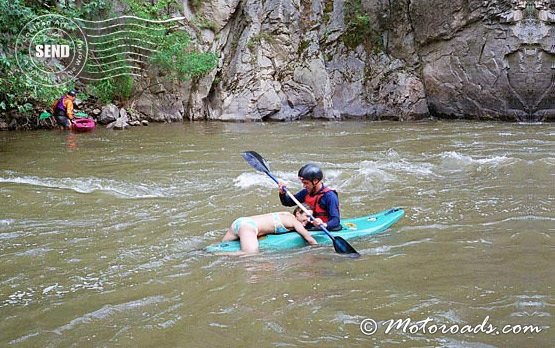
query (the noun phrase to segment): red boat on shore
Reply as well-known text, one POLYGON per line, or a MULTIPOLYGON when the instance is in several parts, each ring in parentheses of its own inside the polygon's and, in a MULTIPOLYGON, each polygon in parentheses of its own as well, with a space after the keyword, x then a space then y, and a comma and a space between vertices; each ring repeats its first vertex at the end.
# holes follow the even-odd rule
POLYGON ((85 132, 93 130, 96 126, 96 122, 91 118, 78 118, 73 121, 72 130, 78 132, 85 132))

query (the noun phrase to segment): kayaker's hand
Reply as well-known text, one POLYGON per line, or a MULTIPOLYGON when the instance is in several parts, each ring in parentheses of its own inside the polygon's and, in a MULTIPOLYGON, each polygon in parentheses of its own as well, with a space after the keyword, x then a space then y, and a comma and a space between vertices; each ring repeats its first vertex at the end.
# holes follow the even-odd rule
POLYGON ((307 242, 310 244, 308 245, 318 245, 317 241, 313 238, 312 237, 308 239, 307 238, 307 242))
POLYGON ((279 193, 282 195, 286 193, 285 190, 286 186, 284 182, 280 181, 278 183, 279 193))
POLYGON ((327 224, 325 224, 320 218, 316 218, 312 221, 312 225, 316 227, 321 227, 322 225, 327 228, 327 224))

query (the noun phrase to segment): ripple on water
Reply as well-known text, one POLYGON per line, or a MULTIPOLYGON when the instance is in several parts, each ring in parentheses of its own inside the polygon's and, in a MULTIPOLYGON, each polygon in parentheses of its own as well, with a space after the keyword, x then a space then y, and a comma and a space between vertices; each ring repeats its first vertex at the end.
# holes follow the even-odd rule
POLYGON ((30 249, 27 250, 15 253, 15 256, 22 257, 36 257, 41 256, 49 252, 53 251, 53 249, 46 247, 40 247, 36 248, 30 249))
POLYGON ((7 232, 5 233, 0 233, 0 240, 3 240, 16 239, 22 236, 24 234, 20 232, 7 232))
POLYGON ((103 192, 122 198, 154 198, 169 197, 172 193, 154 184, 133 183, 117 180, 86 177, 82 178, 55 178, 31 176, 20 176, 14 173, 5 177, 0 177, 0 183, 7 183, 27 185, 57 189, 68 189, 80 193, 88 194, 96 191, 103 192))
POLYGON ((139 311, 143 308, 160 304, 168 300, 162 296, 153 296, 151 297, 144 298, 137 300, 114 305, 105 305, 100 309, 83 315, 70 321, 70 322, 53 330, 54 333, 61 335, 66 331, 71 330, 83 325, 88 325, 92 322, 96 322, 105 320, 111 317, 114 317, 118 315, 124 315, 131 312, 139 311))
POLYGON ((8 226, 14 223, 16 221, 13 219, 0 219, 0 228, 4 226, 8 226))

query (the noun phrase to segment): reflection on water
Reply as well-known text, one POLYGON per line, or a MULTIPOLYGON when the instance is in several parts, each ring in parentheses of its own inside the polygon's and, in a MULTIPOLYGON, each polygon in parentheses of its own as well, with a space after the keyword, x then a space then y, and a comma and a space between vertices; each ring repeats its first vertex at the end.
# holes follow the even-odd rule
POLYGON ((45 132, 0 133, 0 305, 1 309, 0 346, 111 346, 115 345, 178 346, 440 346, 458 347, 551 346, 554 338, 553 262, 555 219, 553 215, 555 159, 553 126, 488 123, 314 123, 264 124, 199 123, 145 127, 117 133, 100 128, 95 133, 45 132), (363 255, 359 260, 347 259, 325 246, 243 257, 209 255, 201 249, 219 240, 235 217, 281 210, 274 183, 248 166, 239 154, 245 150, 255 150, 269 160, 274 174, 298 189, 297 169, 308 160, 323 164, 328 183, 339 190, 343 216, 357 216, 399 205, 406 209, 406 217, 384 234, 350 243, 363 255), (493 324, 538 324, 545 332, 533 335, 437 334, 413 334, 400 331, 364 336, 359 329, 360 322, 367 317, 380 322, 401 317, 447 324, 479 324, 487 315, 493 324))
POLYGON ((72 132, 68 132, 65 138, 67 148, 71 150, 77 149, 78 145, 77 140, 78 138, 76 134, 72 132))

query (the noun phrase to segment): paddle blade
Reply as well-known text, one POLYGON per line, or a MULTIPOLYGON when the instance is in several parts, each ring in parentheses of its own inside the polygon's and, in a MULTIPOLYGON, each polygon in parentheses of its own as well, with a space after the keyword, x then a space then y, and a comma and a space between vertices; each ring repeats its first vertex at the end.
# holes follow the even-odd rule
POLYGON ((241 153, 242 157, 255 169, 262 172, 266 173, 270 173, 270 169, 268 164, 265 159, 256 152, 254 151, 246 151, 241 153))
POLYGON ((333 239, 333 245, 336 252, 342 254, 349 254, 349 256, 355 258, 360 257, 360 255, 347 241, 342 238, 336 235, 333 239))

